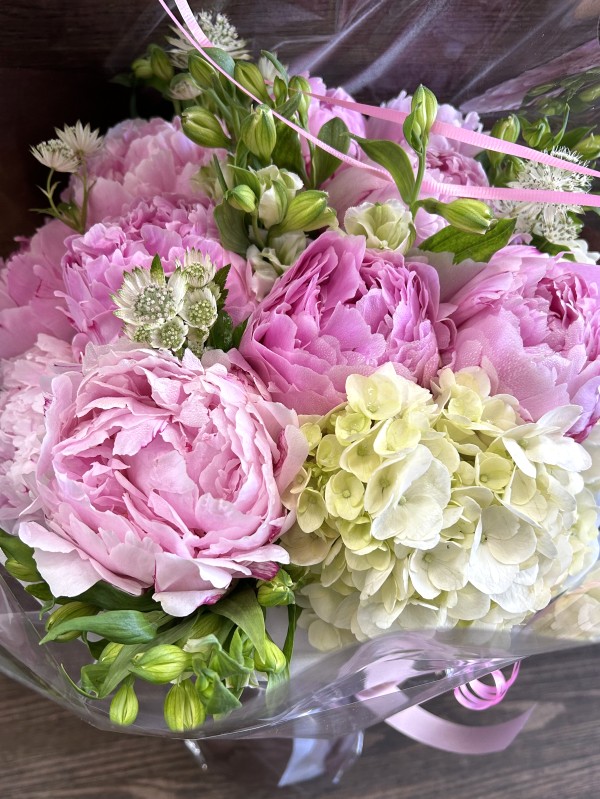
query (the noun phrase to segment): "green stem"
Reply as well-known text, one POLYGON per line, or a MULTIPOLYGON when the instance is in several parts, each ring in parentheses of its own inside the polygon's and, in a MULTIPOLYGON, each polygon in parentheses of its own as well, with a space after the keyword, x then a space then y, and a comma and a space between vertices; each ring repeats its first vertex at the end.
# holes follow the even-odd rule
POLYGON ((82 235, 86 229, 88 209, 89 189, 87 178, 87 168, 84 161, 82 169, 81 178, 83 190, 82 203, 80 217, 80 229, 79 231, 82 235))
POLYGON ((173 97, 172 101, 174 108, 175 117, 176 116, 181 116, 182 110, 182 104, 180 100, 173 97))
POLYGON ((413 193, 413 202, 411 203, 411 207, 418 201, 422 184, 424 178, 426 166, 426 142, 422 151, 418 155, 419 162, 413 193))
POLYGON ((50 207, 55 215, 57 219, 62 219, 62 215, 56 206, 53 199, 52 179, 55 173, 55 169, 51 168, 48 175, 46 186, 46 195, 50 204, 50 207))

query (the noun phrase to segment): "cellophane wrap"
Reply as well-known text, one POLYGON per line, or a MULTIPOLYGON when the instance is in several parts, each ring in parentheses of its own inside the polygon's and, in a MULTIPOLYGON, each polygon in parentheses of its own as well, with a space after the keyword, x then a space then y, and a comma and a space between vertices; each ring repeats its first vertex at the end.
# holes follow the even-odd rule
MULTIPOLYGON (((201 8, 226 13, 255 54, 262 49, 274 50, 293 72, 306 71, 323 77, 328 86, 340 85, 361 101, 378 103, 394 97, 403 89, 411 93, 420 82, 430 87, 441 101, 478 112, 487 123, 505 112, 559 100, 567 82, 591 70, 600 86, 599 3, 595 0, 539 0, 533 4, 515 0, 337 0, 234 0, 212 4, 204 2, 201 8)), ((163 720, 163 688, 146 684, 139 687, 140 715, 127 732, 184 738, 335 738, 353 733, 524 657, 600 641, 600 566, 594 567, 579 584, 573 585, 528 623, 505 633, 461 629, 390 634, 325 655, 313 651, 299 629, 291 680, 268 692, 262 688, 249 690, 240 709, 189 734, 170 733, 163 720)), ((90 655, 82 643, 38 645, 45 632, 35 602, 12 578, 0 576, 0 670, 28 686, 32 687, 99 728, 114 729, 109 720, 108 701, 94 702, 80 695, 65 677, 65 672, 75 679, 90 655)), ((133 58, 145 41, 158 40, 168 26, 163 12, 151 1, 146 11, 115 45, 115 53, 133 58)), ((597 117, 597 106, 574 104, 571 109, 572 125, 585 124, 597 117)), ((274 640, 285 632, 277 610, 267 618, 274 640)))

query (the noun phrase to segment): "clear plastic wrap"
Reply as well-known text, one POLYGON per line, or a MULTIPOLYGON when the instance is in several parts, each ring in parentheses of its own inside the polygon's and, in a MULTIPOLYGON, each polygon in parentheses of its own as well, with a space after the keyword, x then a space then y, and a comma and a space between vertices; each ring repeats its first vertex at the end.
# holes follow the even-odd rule
MULTIPOLYGON (((322 76, 329 87, 340 85, 361 100, 380 103, 424 82, 442 101, 492 117, 505 111, 555 103, 558 112, 567 92, 575 124, 593 123, 598 101, 577 104, 581 89, 600 85, 600 50, 596 36, 600 3, 595 0, 546 0, 525 3, 518 0, 416 0, 401 2, 394 0, 304 0, 249 3, 234 0, 211 4, 210 9, 226 13, 253 50, 271 49, 296 72, 305 71, 322 76)), ((262 688, 249 692, 241 708, 220 721, 210 721, 191 735, 168 732, 162 716, 162 691, 150 685, 139 695, 141 712, 130 733, 190 738, 258 738, 331 739, 354 734, 397 713, 527 656, 600 641, 600 568, 592 570, 581 585, 573 586, 530 622, 507 633, 489 635, 485 630, 423 631, 388 635, 326 655, 315 653, 299 635, 291 680, 268 693, 262 688)), ((99 728, 113 728, 108 715, 108 702, 93 702, 80 695, 65 677, 64 670, 75 680, 80 667, 90 660, 83 645, 38 645, 44 632, 35 603, 11 578, 0 578, 0 670, 49 697, 99 728)), ((156 4, 149 2, 133 33, 154 39, 164 25, 156 4)), ((131 32, 115 44, 115 52, 136 56, 131 32)))

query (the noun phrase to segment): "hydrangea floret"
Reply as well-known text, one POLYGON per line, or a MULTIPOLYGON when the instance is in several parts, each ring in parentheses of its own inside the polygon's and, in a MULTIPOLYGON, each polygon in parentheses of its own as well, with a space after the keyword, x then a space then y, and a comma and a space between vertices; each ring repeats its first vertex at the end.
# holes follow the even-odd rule
POLYGON ((283 540, 293 563, 308 567, 314 579, 297 596, 306 609, 301 618, 313 646, 325 651, 356 640, 364 641, 387 631, 476 625, 508 628, 546 606, 569 574, 578 574, 590 567, 597 557, 597 506, 581 474, 592 464, 589 454, 566 434, 580 410, 570 405, 547 414, 535 423, 526 423, 518 415, 518 401, 507 395, 490 395, 490 380, 482 369, 442 370, 433 393, 398 375, 388 363, 369 377, 351 375, 346 382, 347 402, 324 417, 307 421, 302 428, 311 448, 308 459, 286 498, 297 514, 296 524, 283 540))

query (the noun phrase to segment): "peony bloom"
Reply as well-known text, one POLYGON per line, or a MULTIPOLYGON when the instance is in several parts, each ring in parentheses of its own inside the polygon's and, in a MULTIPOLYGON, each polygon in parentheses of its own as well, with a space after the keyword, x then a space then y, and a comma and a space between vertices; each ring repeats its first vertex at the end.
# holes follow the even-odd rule
POLYGON ((182 362, 163 352, 134 349, 121 341, 114 347, 88 348, 82 369, 62 374, 52 381, 52 400, 46 416, 47 431, 36 471, 45 525, 32 521, 21 523, 19 537, 34 548, 37 566, 55 596, 75 596, 101 579, 134 595, 151 586, 166 612, 183 617, 202 605, 214 602, 227 591, 233 579, 244 577, 272 578, 287 554, 274 543, 293 520, 282 507, 280 495, 301 466, 307 450, 294 413, 266 398, 241 362, 228 371, 226 362, 205 367, 188 351, 182 362))
POLYGON ((366 250, 364 237, 344 236, 337 233, 325 233, 310 245, 297 262, 276 284, 272 291, 251 316, 240 346, 241 352, 269 387, 273 397, 300 413, 325 413, 343 400, 346 377, 353 373, 368 374, 381 364, 390 360, 400 374, 427 387, 440 365, 439 350, 450 346, 451 327, 444 319, 439 303, 439 285, 436 271, 425 263, 408 263, 401 254, 366 250))
MULTIPOLYGON (((190 197, 196 195, 200 196, 199 188, 192 180, 201 166, 209 162, 215 151, 199 147, 182 132, 178 117, 172 122, 156 118, 149 121, 139 119, 124 121, 107 131, 102 150, 88 161, 90 179, 93 183, 88 208, 88 223, 92 224, 125 213, 129 206, 142 199, 151 200, 155 195, 168 194, 178 194, 190 197)), ((75 179, 72 183, 77 201, 81 202, 81 183, 75 179)))
POLYGON ((582 441, 600 416, 600 295, 597 270, 594 266, 578 264, 541 254, 533 247, 512 245, 500 251, 449 300, 457 308, 451 316, 458 328, 454 348, 446 354, 454 367, 483 366, 490 376, 494 392, 511 394, 519 400, 523 417, 534 421, 551 410, 567 404, 582 406, 581 416, 571 429, 569 434, 582 441))
POLYGON ((72 361, 71 348, 66 342, 41 334, 36 344, 19 358, 4 361, 0 368, 2 388, 0 392, 0 518, 4 522, 14 522, 21 513, 35 511, 37 504, 35 470, 45 430, 44 418, 46 395, 51 379, 60 369, 64 370, 72 361))
POLYGON ((22 354, 35 344, 38 334, 42 333, 69 341, 74 333, 65 313, 66 307, 64 301, 55 296, 55 292, 64 290, 60 262, 65 250, 65 239, 72 231, 58 220, 51 220, 41 227, 29 241, 24 240, 20 249, 7 260, 0 273, 0 358, 8 358, 22 354))
POLYGON ((83 352, 88 341, 98 344, 112 343, 121 335, 122 323, 114 316, 115 304, 111 296, 121 288, 124 274, 138 267, 149 269, 153 258, 157 253, 161 258, 166 274, 174 272, 176 260, 183 261, 187 250, 194 249, 210 257, 218 268, 231 264, 227 285, 229 291, 226 306, 236 325, 248 316, 252 308, 249 288, 251 277, 248 266, 242 258, 223 249, 218 241, 218 233, 208 204, 170 196, 141 202, 133 207, 126 216, 94 225, 82 236, 72 237, 68 243, 68 250, 63 260, 65 295, 69 316, 78 333, 74 341, 75 348, 83 352))

